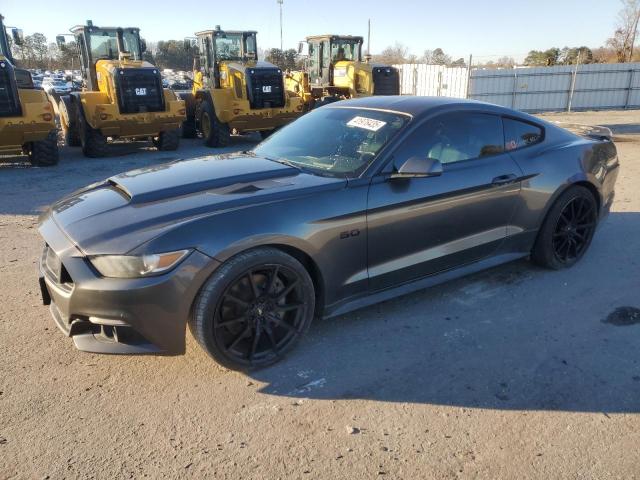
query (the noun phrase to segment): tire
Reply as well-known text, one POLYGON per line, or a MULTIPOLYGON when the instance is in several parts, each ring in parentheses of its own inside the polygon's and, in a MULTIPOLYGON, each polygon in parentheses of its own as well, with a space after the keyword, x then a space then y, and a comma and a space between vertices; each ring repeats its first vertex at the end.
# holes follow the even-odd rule
POLYGON ((263 130, 259 131, 261 138, 264 140, 268 138, 274 133, 280 129, 280 127, 278 127, 271 130, 263 130))
POLYGON ((108 149, 107 138, 101 134, 99 130, 93 129, 86 120, 82 112, 82 107, 77 109, 76 123, 83 153, 86 157, 95 158, 105 157, 108 153, 108 149))
POLYGON ((60 123, 64 138, 65 145, 73 147, 77 147, 81 146, 81 142, 77 127, 77 113, 74 112, 75 109, 72 105, 69 109, 64 100, 61 99, 57 106, 60 113, 60 123))
POLYGON ((45 167, 57 165, 59 161, 59 153, 57 141, 57 130, 52 130, 44 140, 31 142, 29 149, 29 160, 32 166, 45 167))
POLYGON ((315 292, 313 283, 307 271, 299 261, 283 252, 273 248, 257 248, 234 256, 217 269, 203 286, 195 302, 189 322, 190 330, 202 348, 217 362, 230 369, 241 370, 264 367, 278 361, 295 346, 308 329, 313 319, 315 307, 315 292))
POLYGON ((180 129, 176 129, 168 131, 159 133, 158 137, 154 137, 152 140, 153 145, 160 151, 172 151, 176 150, 179 146, 180 140, 180 129))
POLYGON ((230 141, 230 130, 228 125, 219 121, 212 105, 208 100, 204 100, 201 105, 200 109, 199 126, 203 136, 206 145, 210 147, 225 147, 229 145, 230 141))
POLYGON ((197 130, 195 120, 187 120, 181 124, 181 132, 182 138, 197 138, 197 130))
POLYGON ((339 97, 333 96, 328 96, 316 101, 314 104, 313 109, 321 108, 323 106, 334 103, 341 100, 339 97))
POLYGON ((597 226, 598 212, 598 204, 591 191, 581 186, 573 186, 560 195, 549 211, 540 229, 530 257, 533 262, 543 267, 556 270, 571 267, 583 257, 590 245, 597 226))

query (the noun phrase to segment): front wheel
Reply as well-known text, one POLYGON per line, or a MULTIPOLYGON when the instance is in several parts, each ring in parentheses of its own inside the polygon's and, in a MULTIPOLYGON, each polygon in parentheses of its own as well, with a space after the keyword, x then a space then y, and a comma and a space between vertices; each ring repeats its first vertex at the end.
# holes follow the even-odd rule
POLYGON ((171 131, 160 132, 157 137, 153 137, 152 142, 155 147, 160 151, 172 151, 176 150, 179 146, 180 138, 180 129, 170 130, 171 131))
POLYGON ((575 186, 570 188, 561 195, 552 206, 539 231, 531 256, 532 260, 540 266, 556 270, 570 267, 582 258, 590 245, 596 228, 598 216, 596 198, 587 188, 580 186, 575 186))
POLYGON ((204 285, 194 305, 193 313, 189 322, 190 330, 200 345, 218 362, 228 368, 238 370, 266 366, 280 360, 299 340, 310 326, 315 311, 315 295, 313 283, 307 271, 299 261, 279 250, 271 248, 259 248, 236 255, 220 267, 204 285))
POLYGON ((108 147, 107 138, 100 131, 95 129, 90 126, 82 112, 82 107, 78 105, 77 112, 77 119, 76 124, 81 144, 83 154, 87 157, 96 158, 105 157, 108 153, 108 147))
POLYGON ((200 110, 199 125, 206 145, 210 147, 224 147, 229 145, 230 141, 230 131, 229 126, 218 119, 212 104, 206 100, 202 102, 200 110))

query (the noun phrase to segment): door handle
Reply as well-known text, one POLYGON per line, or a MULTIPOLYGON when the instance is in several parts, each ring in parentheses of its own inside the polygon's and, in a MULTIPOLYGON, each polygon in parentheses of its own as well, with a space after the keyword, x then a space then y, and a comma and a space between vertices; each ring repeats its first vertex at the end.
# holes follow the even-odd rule
POLYGON ((497 186, 505 185, 508 184, 513 183, 518 179, 517 175, 513 174, 506 174, 499 176, 495 177, 492 181, 492 185, 497 186))

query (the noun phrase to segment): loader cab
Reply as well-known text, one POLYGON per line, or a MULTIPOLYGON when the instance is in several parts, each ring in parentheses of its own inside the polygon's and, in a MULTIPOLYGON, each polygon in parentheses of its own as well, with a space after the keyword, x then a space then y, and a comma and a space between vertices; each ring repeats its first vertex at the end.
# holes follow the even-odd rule
POLYGON ((341 61, 362 62, 362 51, 363 37, 357 36, 328 35, 307 37, 308 51, 308 71, 311 84, 322 85, 333 85, 333 69, 336 63, 341 61))
MULTIPOLYGON (((140 39, 139 28, 96 27, 89 21, 88 24, 74 27, 71 30, 75 38, 81 65, 82 75, 88 90, 94 91, 98 89, 97 83, 96 64, 99 60, 120 61, 141 61, 145 42, 140 39)), ((64 36, 57 36, 58 45, 64 44, 64 36)))
POLYGON ((212 80, 216 88, 220 88, 220 64, 223 62, 234 62, 244 64, 251 62, 258 62, 257 48, 256 31, 222 31, 218 25, 214 30, 210 30, 196 33, 199 50, 200 64, 204 76, 212 80))
POLYGON ((12 54, 7 33, 7 29, 10 28, 12 37, 13 43, 18 46, 23 45, 24 39, 22 30, 14 27, 6 27, 4 23, 4 18, 0 13, 0 56, 1 56, 8 60, 11 64, 15 65, 15 61, 12 54))

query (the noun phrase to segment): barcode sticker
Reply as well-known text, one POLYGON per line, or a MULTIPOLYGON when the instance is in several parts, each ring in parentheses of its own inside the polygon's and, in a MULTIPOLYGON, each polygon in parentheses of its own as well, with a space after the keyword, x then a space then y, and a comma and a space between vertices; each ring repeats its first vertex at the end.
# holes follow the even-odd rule
POLYGON ((347 123, 348 126, 356 127, 372 131, 377 131, 383 127, 386 123, 386 122, 375 119, 360 116, 356 116, 347 123))

